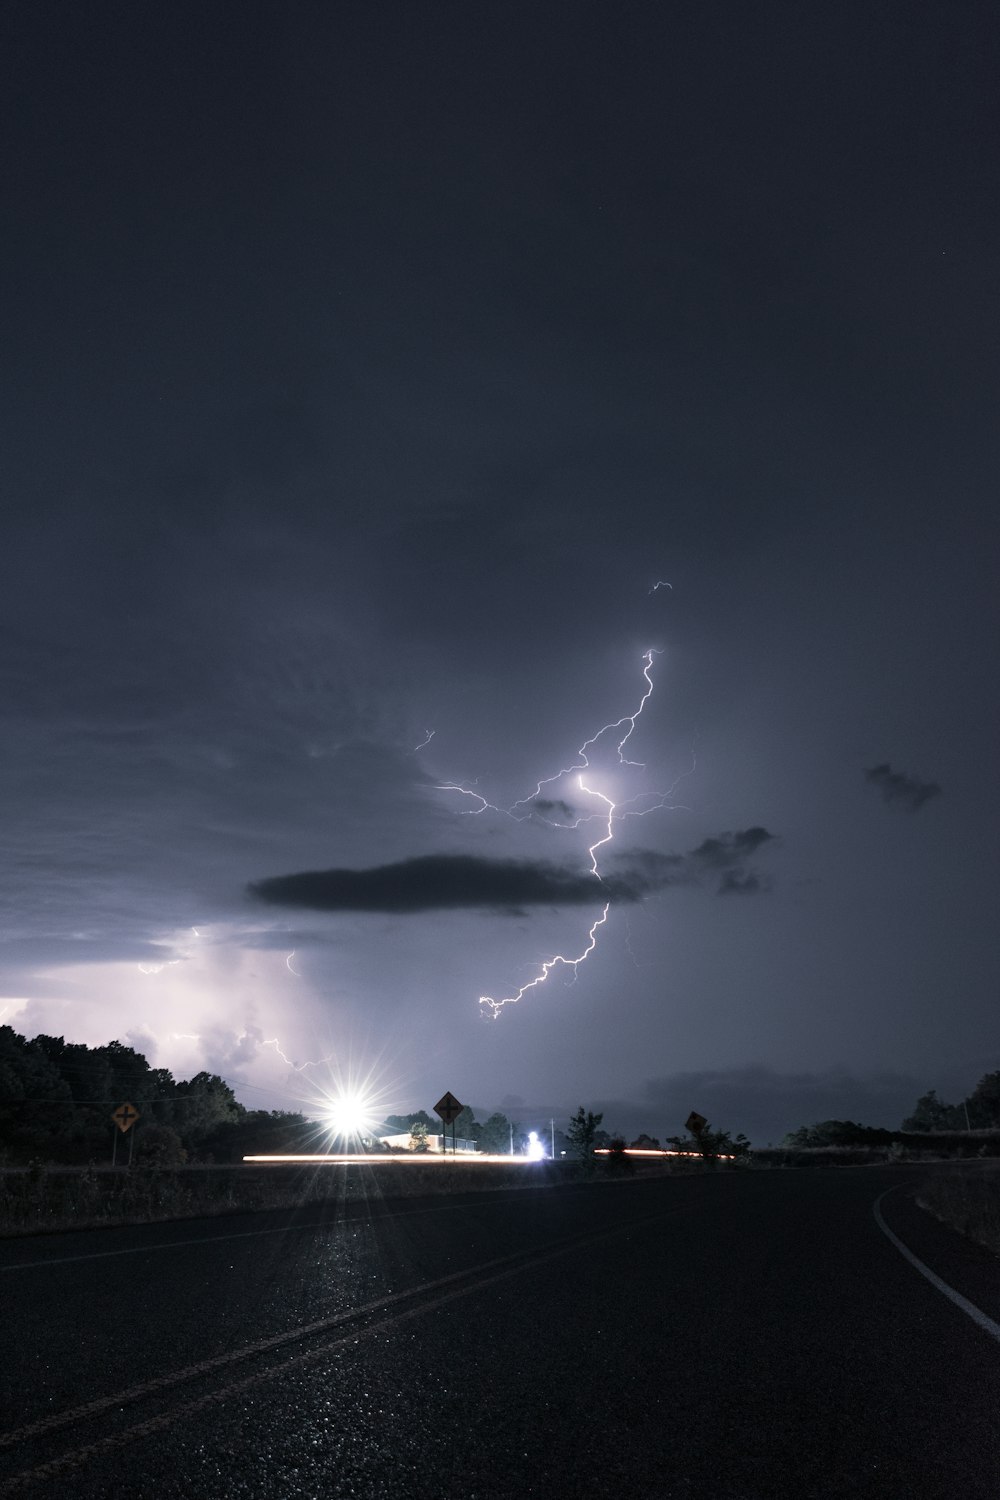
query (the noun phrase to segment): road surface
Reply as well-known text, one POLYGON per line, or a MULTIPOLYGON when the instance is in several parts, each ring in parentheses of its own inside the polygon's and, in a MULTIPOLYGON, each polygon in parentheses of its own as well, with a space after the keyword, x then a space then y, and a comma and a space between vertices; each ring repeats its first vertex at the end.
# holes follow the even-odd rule
POLYGON ((841 1171, 733 1173, 395 1201, 379 1197, 304 1210, 10 1240, 0 1243, 3 1359, 0 1363, 0 1494, 123 1500, 294 1500, 301 1496, 382 1500, 634 1497, 638 1500, 856 1500, 996 1500, 1000 1493, 1000 1340, 1000 1262, 927 1219, 910 1201, 913 1170, 845 1169, 841 1171), (917 1269, 879 1225, 872 1207, 880 1197, 886 1228, 988 1319, 982 1327, 917 1269))

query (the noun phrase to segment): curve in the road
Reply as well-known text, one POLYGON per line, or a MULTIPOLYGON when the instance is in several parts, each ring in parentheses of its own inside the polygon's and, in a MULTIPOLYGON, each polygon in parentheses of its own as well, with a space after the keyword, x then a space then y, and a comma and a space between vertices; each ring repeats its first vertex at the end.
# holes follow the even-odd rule
POLYGON ((1000 1325, 974 1304, 946 1282, 912 1252, 888 1226, 882 1214, 880 1205, 887 1195, 899 1189, 893 1187, 880 1194, 873 1204, 873 1213, 877 1225, 895 1247, 933 1286, 958 1307, 992 1338, 1000 1342, 1000 1325))

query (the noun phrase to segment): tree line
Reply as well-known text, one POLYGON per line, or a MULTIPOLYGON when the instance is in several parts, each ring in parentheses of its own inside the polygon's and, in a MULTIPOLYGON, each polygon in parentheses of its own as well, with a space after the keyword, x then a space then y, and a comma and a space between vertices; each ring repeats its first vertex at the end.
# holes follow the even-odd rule
POLYGON ((854 1121, 833 1119, 802 1126, 783 1137, 782 1146, 798 1148, 851 1148, 886 1146, 910 1136, 968 1135, 972 1132, 1000 1131, 1000 1071, 983 1076, 969 1095, 957 1104, 950 1104, 938 1098, 934 1089, 918 1098, 912 1114, 903 1119, 898 1130, 864 1125, 854 1121))
MULTIPOLYGON (((168 1069, 153 1067, 142 1053, 118 1040, 96 1047, 42 1034, 28 1040, 5 1024, 0 1027, 0 1164, 20 1165, 35 1160, 79 1165, 110 1160, 115 1133, 112 1112, 125 1101, 136 1107, 139 1117, 129 1144, 139 1165, 181 1166, 186 1162, 237 1162, 249 1154, 316 1151, 330 1146, 329 1132, 299 1112, 246 1109, 224 1078, 206 1071, 178 1081, 168 1069)), ((623 1152, 628 1146, 659 1148, 659 1139, 643 1133, 631 1142, 602 1130, 603 1116, 580 1107, 563 1129, 548 1120, 536 1131, 546 1154, 590 1162, 596 1149, 623 1152)), ((456 1137, 474 1142, 478 1152, 524 1155, 529 1145, 529 1129, 498 1111, 479 1121, 467 1106, 453 1122, 456 1137)), ((698 1138, 668 1137, 666 1145, 711 1156, 744 1153, 750 1148, 746 1138, 706 1128, 698 1138)), ((396 1134, 409 1134, 409 1149, 427 1149, 429 1135, 441 1134, 442 1123, 423 1110, 386 1117, 385 1126, 396 1134)), ((120 1137, 118 1159, 124 1157, 120 1137)))
POLYGON ((175 1080, 169 1069, 152 1067, 143 1054, 117 1040, 96 1048, 43 1034, 28 1040, 8 1025, 0 1026, 0 1160, 17 1164, 37 1158, 74 1164, 105 1160, 111 1155, 114 1127, 111 1117, 116 1106, 128 1101, 139 1111, 135 1142, 136 1161, 174 1167, 188 1160, 238 1161, 246 1153, 301 1149, 303 1133, 312 1127, 301 1113, 246 1109, 222 1077, 202 1071, 189 1080, 175 1080))

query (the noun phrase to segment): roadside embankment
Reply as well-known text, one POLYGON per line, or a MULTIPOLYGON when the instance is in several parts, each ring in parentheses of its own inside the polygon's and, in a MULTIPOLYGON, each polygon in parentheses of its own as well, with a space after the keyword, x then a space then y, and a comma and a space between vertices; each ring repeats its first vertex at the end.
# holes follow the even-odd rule
MULTIPOLYGON (((0 1170, 0 1235, 7 1236, 290 1208, 314 1203, 551 1186, 580 1179, 580 1166, 570 1162, 424 1163, 381 1161, 370 1163, 341 1163, 196 1166, 134 1169, 43 1167, 0 1170)), ((598 1168, 589 1180, 610 1181, 610 1174, 598 1168)))
POLYGON ((1000 1166, 993 1165, 936 1173, 922 1182, 916 1194, 916 1203, 929 1213, 995 1254, 1000 1256, 1000 1166))

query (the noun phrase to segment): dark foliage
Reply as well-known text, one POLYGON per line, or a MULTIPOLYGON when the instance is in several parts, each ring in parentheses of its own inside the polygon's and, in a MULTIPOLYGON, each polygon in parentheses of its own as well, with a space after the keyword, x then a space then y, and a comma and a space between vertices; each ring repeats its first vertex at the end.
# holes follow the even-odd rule
MULTIPOLYGON (((152 1068, 142 1054, 116 1040, 96 1049, 43 1035, 28 1040, 8 1026, 0 1026, 0 1155, 13 1164, 35 1159, 70 1164, 107 1161, 111 1153, 115 1127, 110 1116, 118 1104, 133 1103, 140 1115, 133 1128, 135 1161, 151 1165, 176 1166, 185 1161, 238 1161, 246 1154, 301 1149, 310 1128, 303 1116, 286 1112, 247 1111, 220 1076, 203 1072, 188 1080, 175 1081, 168 1069, 152 1068)), ((119 1139, 119 1160, 126 1156, 131 1141, 119 1139)))

